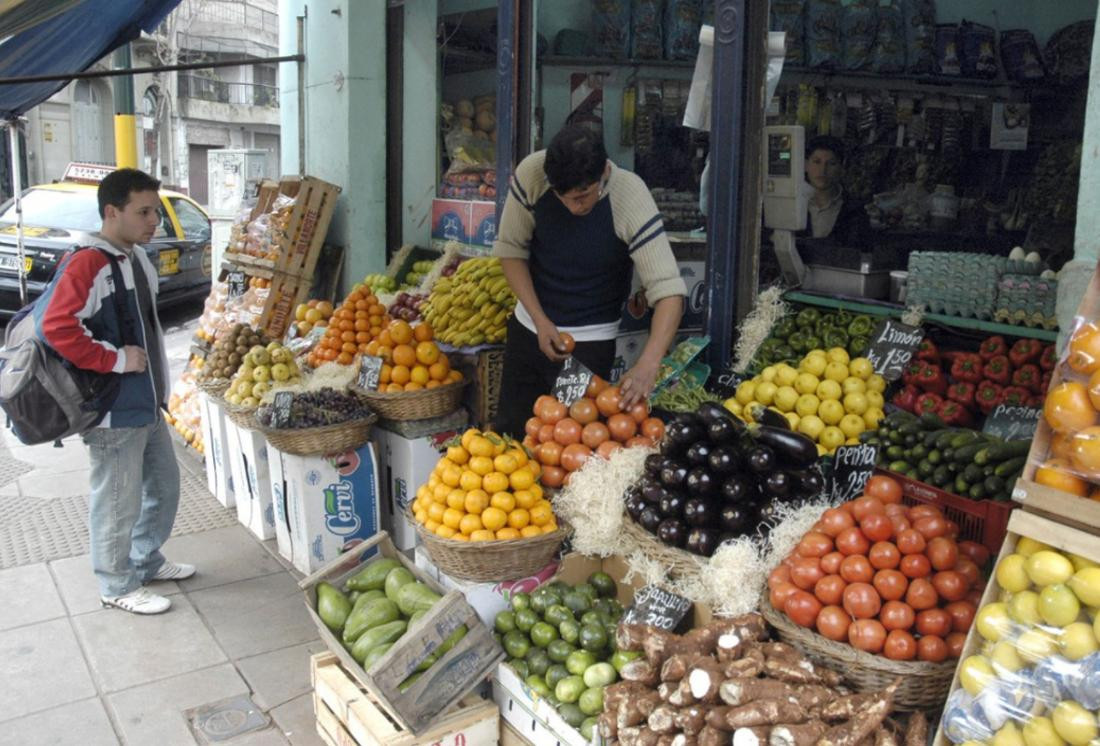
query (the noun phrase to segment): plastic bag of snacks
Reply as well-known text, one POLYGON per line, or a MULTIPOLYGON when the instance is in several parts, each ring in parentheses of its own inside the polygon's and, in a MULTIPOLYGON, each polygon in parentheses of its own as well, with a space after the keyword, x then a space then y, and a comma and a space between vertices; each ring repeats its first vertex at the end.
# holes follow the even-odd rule
POLYGON ((962 52, 961 57, 961 63, 962 74, 967 77, 995 78, 997 74, 997 58, 995 50, 996 40, 996 33, 994 29, 988 26, 967 21, 960 23, 959 34, 962 52))
POLYGON ((631 7, 631 57, 637 59, 662 59, 662 20, 661 16, 662 4, 660 0, 633 0, 631 7))
POLYGON ((786 33, 785 41, 786 49, 785 64, 799 66, 805 65, 805 56, 803 12, 804 3, 800 0, 773 0, 770 5, 770 29, 774 31, 782 31, 786 33))
POLYGON ((902 0, 880 0, 878 11, 876 36, 872 54, 872 69, 878 72, 900 72, 905 69, 906 59, 906 44, 902 0))
POLYGON ((961 75, 961 54, 959 32, 958 27, 953 24, 940 24, 935 26, 934 45, 934 62, 935 72, 944 75, 961 75))
POLYGON ((627 58, 630 50, 631 0, 592 0, 592 26, 594 50, 597 56, 616 58, 627 58))
POLYGON ((664 48, 666 60, 695 60, 699 46, 698 38, 702 22, 702 0, 667 0, 664 16, 664 48))
POLYGON ((805 43, 810 67, 838 68, 841 61, 841 41, 840 37, 841 7, 840 0, 808 0, 805 25, 805 43))
POLYGON ((1024 82, 1040 80, 1045 76, 1045 70, 1043 65, 1042 54, 1034 37, 1030 31, 1023 29, 1003 31, 1000 39, 1002 64, 1009 79, 1024 82))
POLYGON ((858 70, 868 68, 871 62, 871 56, 876 37, 877 29, 878 0, 842 0, 843 4, 840 19, 840 34, 843 44, 843 67, 848 70, 858 70))
POLYGON ((936 10, 934 0, 903 0, 907 71, 917 73, 931 73, 935 66, 934 44, 936 21, 936 10))

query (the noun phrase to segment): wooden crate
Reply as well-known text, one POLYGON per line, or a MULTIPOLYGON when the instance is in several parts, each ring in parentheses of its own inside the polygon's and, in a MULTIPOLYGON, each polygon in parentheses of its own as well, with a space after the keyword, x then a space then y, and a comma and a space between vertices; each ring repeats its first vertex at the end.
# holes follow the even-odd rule
POLYGON ((494 703, 475 694, 468 694, 453 708, 435 720, 431 728, 419 736, 415 736, 389 718, 372 696, 341 667, 336 656, 327 653, 311 656, 311 669, 318 734, 328 743, 338 746, 470 746, 476 744, 495 746, 499 741, 500 721, 498 708, 494 703))
POLYGON ((290 275, 312 278, 316 264, 342 187, 308 176, 302 179, 287 226, 286 236, 281 243, 276 269, 290 275))
POLYGON ((419 736, 433 726, 436 717, 452 708, 494 670, 505 654, 475 611, 458 591, 448 592, 436 581, 426 575, 405 555, 395 548, 387 533, 382 531, 299 583, 304 592, 308 612, 318 628, 321 638, 347 671, 368 691, 380 707, 404 729, 419 736), (366 672, 351 656, 338 638, 324 624, 316 612, 316 586, 323 580, 342 588, 346 580, 359 571, 363 562, 378 556, 390 557, 398 560, 418 579, 444 597, 418 621, 366 672), (405 691, 400 693, 399 685, 462 624, 467 627, 467 634, 405 691))
POLYGON ((307 278, 275 272, 273 277, 267 298, 257 326, 267 333, 270 338, 275 339, 282 338, 293 319, 294 310, 297 305, 304 302, 309 292, 312 280, 307 278))
POLYGON ((464 376, 474 383, 463 393, 463 405, 471 412, 474 422, 478 427, 485 428, 491 427, 498 411, 503 369, 504 351, 502 346, 480 350, 474 354, 457 352, 447 353, 453 366, 462 370, 464 376))
MULTIPOLYGON (((1017 510, 1012 513, 1008 526, 1007 535, 994 564, 995 568, 1006 555, 1014 553, 1019 537, 1030 537, 1061 551, 1077 554, 1094 561, 1100 561, 1100 544, 1093 535, 1023 510, 1017 510)), ((959 661, 979 652, 985 642, 977 630, 976 625, 971 625, 959 661)), ((978 609, 1001 598, 1002 591, 995 578, 991 577, 984 590, 978 609)), ((942 720, 938 725, 932 746, 953 746, 943 733, 942 720)), ((957 667, 949 692, 954 692, 960 685, 957 667)))

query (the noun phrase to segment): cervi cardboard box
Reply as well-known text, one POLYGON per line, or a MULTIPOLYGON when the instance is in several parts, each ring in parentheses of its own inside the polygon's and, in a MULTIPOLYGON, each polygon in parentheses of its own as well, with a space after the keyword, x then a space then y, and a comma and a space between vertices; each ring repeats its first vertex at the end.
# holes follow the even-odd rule
POLYGON ((204 456, 207 477, 208 489, 224 507, 235 507, 235 497, 228 450, 228 437, 227 428, 232 426, 217 400, 205 393, 200 393, 200 418, 203 441, 206 445, 204 456))
POLYGON ((229 465, 233 478, 238 521, 262 541, 275 537, 275 524, 266 440, 261 433, 228 422, 227 427, 228 453, 229 465))
POLYGON ((418 488, 427 482, 434 467, 439 460, 444 442, 457 434, 453 430, 415 438, 409 438, 377 426, 371 429, 371 441, 375 444, 381 465, 380 484, 384 528, 388 531, 396 547, 402 551, 414 549, 418 542, 418 537, 409 515, 409 506, 414 499, 418 488))

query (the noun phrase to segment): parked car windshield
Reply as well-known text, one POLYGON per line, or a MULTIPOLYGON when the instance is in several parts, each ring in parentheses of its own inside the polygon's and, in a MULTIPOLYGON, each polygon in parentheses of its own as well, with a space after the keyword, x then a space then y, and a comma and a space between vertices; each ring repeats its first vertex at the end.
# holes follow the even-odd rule
MULTIPOLYGON (((23 220, 24 225, 37 227, 95 232, 101 227, 96 190, 67 191, 48 189, 32 189, 25 192, 22 200, 23 220)), ((1 224, 15 224, 17 217, 13 200, 0 218, 1 224)))

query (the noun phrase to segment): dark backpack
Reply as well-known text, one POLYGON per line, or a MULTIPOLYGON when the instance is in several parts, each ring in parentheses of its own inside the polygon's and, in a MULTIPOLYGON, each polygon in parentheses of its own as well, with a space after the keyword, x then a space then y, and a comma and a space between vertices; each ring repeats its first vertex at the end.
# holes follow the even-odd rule
MULTIPOLYGON (((32 311, 42 296, 21 309, 8 325, 4 347, 0 349, 0 408, 7 414, 10 427, 21 442, 30 445, 58 441, 70 435, 82 433, 98 425, 110 410, 119 394, 121 375, 113 373, 105 374, 78 368, 58 354, 38 336, 32 311)), ((112 295, 122 330, 123 344, 133 344, 134 335, 123 298, 125 287, 118 258, 103 251, 110 261, 114 287, 112 295)), ((50 284, 57 283, 68 262, 58 269, 50 284)), ((69 254, 69 258, 78 251, 95 248, 81 246, 69 254)))

